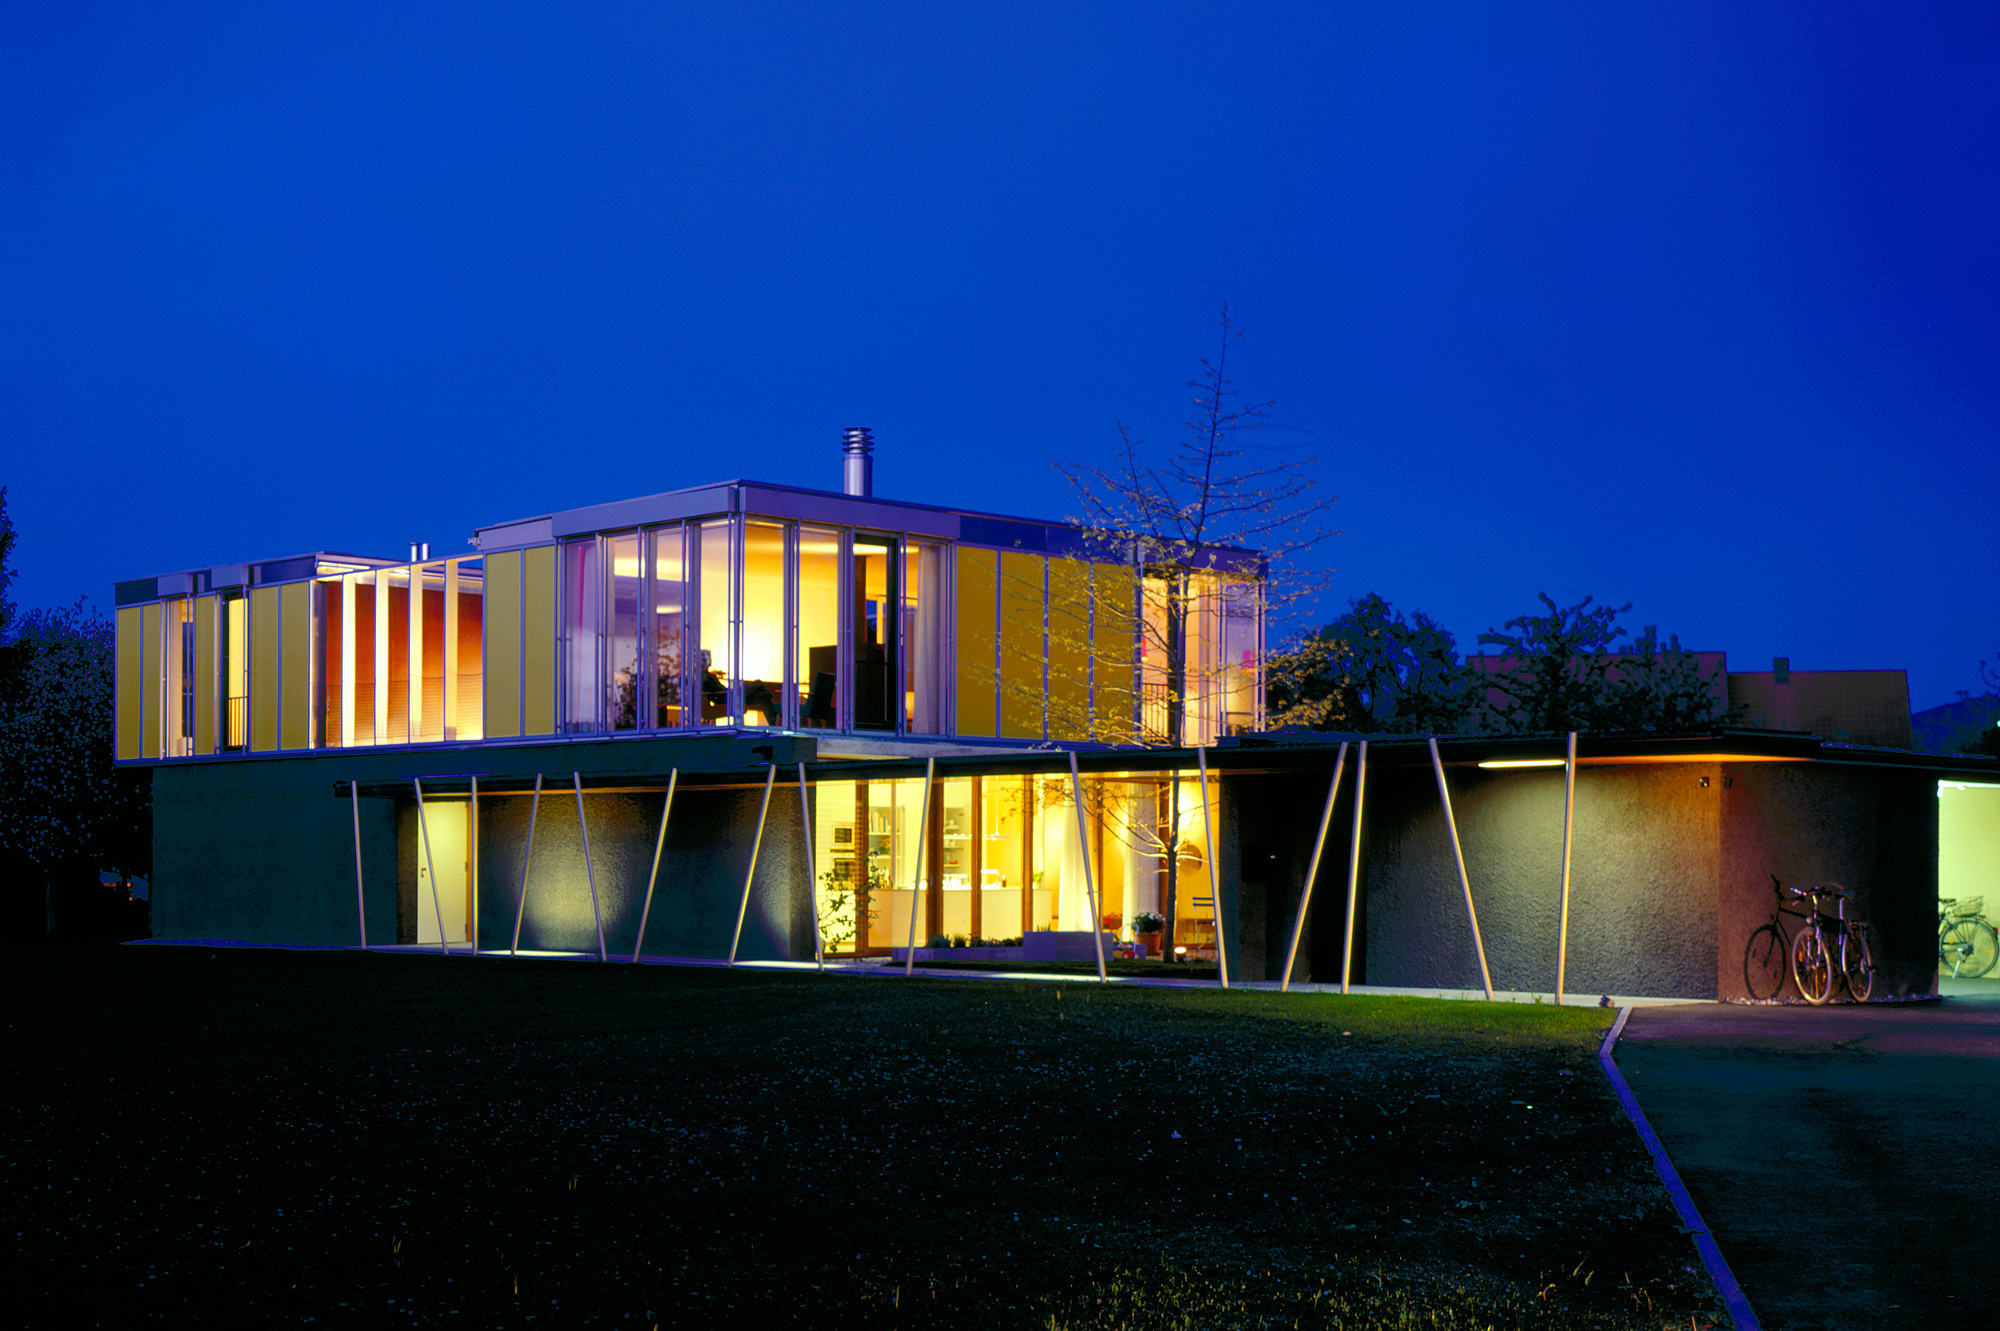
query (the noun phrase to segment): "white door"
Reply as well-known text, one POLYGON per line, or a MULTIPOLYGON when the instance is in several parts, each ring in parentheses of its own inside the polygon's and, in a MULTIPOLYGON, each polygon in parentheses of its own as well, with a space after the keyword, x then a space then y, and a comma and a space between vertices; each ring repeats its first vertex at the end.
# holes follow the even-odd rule
POLYGON ((467 890, 467 805, 457 802, 433 802, 423 805, 423 825, 428 828, 430 859, 426 862, 422 829, 416 841, 418 895, 416 905, 419 943, 435 944, 440 941, 439 918, 441 913, 445 943, 462 943, 468 941, 469 900, 467 890), (436 869, 435 905, 433 899, 432 865, 436 869))

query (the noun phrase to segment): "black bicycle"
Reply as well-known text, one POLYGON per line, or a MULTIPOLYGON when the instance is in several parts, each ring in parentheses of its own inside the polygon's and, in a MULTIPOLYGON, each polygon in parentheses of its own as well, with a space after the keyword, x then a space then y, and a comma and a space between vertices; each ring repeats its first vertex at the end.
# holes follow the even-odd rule
POLYGON ((2000 955, 2000 939, 1993 926, 1983 918, 1983 896, 1964 899, 1941 899, 1939 909, 1939 968, 1956 978, 1979 978, 1991 971, 2000 955))
POLYGON ((1872 994, 1874 970, 1866 923, 1846 918, 1846 902, 1854 894, 1834 884, 1821 884, 1808 888, 1787 888, 1772 874, 1775 903, 1772 919, 1753 931, 1746 946, 1744 969, 1747 993, 1761 1001, 1772 1001, 1781 994, 1788 974, 1805 1002, 1817 1006, 1830 1000, 1837 975, 1855 1002, 1865 1002, 1872 994), (1786 917, 1800 921, 1797 933, 1787 933, 1786 917), (1827 899, 1835 902, 1835 914, 1827 916, 1821 906, 1827 899))

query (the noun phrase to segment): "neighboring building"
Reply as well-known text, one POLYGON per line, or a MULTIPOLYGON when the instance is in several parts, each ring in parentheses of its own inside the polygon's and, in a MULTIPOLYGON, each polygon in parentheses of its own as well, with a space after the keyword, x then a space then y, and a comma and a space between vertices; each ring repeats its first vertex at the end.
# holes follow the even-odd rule
POLYGON ((1904 670, 1792 671, 1787 658, 1776 658, 1770 672, 1731 672, 1728 676, 1728 698, 1739 725, 1780 730, 1803 730, 1836 744, 1904 749, 1913 747, 1907 676, 1904 670))

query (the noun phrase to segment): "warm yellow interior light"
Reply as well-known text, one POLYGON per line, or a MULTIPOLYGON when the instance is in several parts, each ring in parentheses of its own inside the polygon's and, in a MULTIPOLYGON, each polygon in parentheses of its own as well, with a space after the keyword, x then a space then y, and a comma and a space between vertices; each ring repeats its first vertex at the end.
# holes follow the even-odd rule
POLYGON ((1483 761, 1477 764, 1482 769, 1530 768, 1547 767, 1560 767, 1565 765, 1566 760, 1559 758, 1539 758, 1533 759, 1495 760, 1483 761))

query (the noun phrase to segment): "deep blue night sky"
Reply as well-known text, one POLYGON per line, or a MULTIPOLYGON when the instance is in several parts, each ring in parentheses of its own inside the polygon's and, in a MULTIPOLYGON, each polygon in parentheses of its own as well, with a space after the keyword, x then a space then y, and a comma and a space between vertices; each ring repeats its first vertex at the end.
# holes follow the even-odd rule
POLYGON ((19 531, 17 602, 109 601, 112 579, 323 548, 397 555, 415 538, 452 552, 478 524, 736 476, 837 488, 841 427, 875 429, 878 494, 1054 517, 1075 511, 1049 460, 1108 461, 1120 422, 1165 443, 1225 298, 1248 335, 1234 352, 1239 387, 1277 402, 1266 456, 1308 457, 1337 506, 1335 602, 1376 590, 1472 639, 1550 594, 1634 602, 1631 616, 1747 668, 1908 668, 1916 707, 1950 700, 2000 648, 1994 581, 2000 448, 2000 9, 1990 4, 1093 5, 519 4, 97 4, 9 5, 0 19, 0 477, 19 531))

